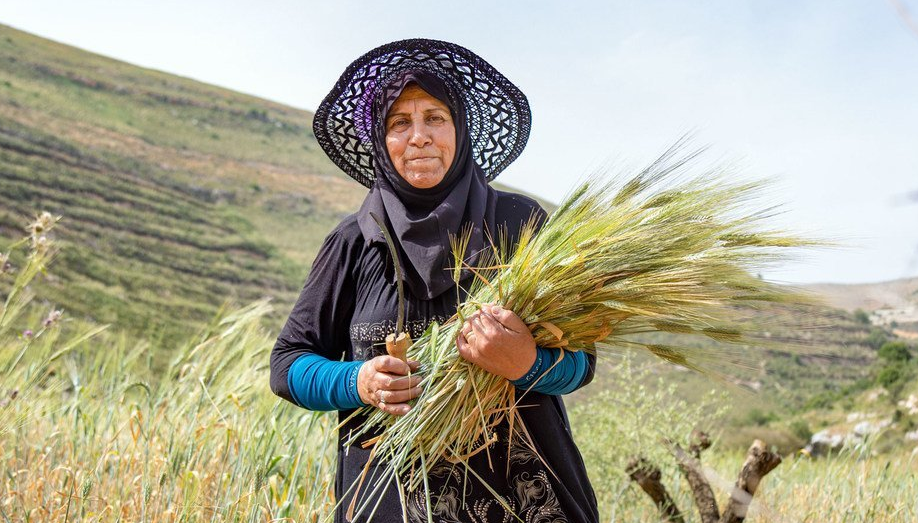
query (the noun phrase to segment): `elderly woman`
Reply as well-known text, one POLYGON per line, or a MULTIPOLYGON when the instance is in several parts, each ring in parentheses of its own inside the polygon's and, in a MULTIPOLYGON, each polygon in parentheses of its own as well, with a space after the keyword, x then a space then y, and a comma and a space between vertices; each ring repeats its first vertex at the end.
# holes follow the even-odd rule
POLYGON ((402 502, 395 488, 376 488, 369 473, 368 484, 355 488, 371 454, 369 449, 344 444, 349 433, 366 419, 352 413, 367 404, 396 416, 405 414, 419 393, 418 363, 386 356, 384 339, 394 331, 399 308, 395 264, 375 215, 391 233, 405 285, 405 329, 416 339, 432 321, 443 322, 453 315, 473 276, 462 272, 458 289, 451 272, 450 235, 471 231, 466 263, 473 267, 489 244, 488 235, 502 235, 514 243, 524 222, 544 219, 545 212, 530 198, 493 189, 487 184, 520 154, 529 136, 530 112, 525 96, 493 67, 467 49, 445 42, 415 39, 396 42, 374 49, 349 66, 316 112, 313 129, 321 147, 340 168, 370 190, 358 212, 344 219, 325 239, 303 289, 271 353, 271 387, 276 394, 300 406, 315 410, 337 410, 344 424, 339 430, 336 522, 346 521, 347 506, 372 507, 355 515, 356 521, 439 521, 462 522, 508 521, 597 522, 596 502, 581 457, 573 441, 561 396, 591 381, 594 360, 583 352, 569 353, 558 362, 559 350, 539 348, 518 315, 498 306, 487 306, 464 325, 456 347, 464 358, 526 390, 519 411, 530 438, 511 437, 506 425, 497 429, 503 440, 468 461, 473 474, 447 462, 433 468, 428 478, 432 515, 422 494, 413 492, 402 502))

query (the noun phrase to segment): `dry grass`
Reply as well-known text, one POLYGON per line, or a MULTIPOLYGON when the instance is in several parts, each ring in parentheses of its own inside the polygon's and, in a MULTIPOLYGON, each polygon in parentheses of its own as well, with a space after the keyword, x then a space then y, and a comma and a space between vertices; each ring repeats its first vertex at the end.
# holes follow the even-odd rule
POLYGON ((270 307, 264 300, 234 312, 224 312, 179 350, 168 368, 154 368, 147 342, 103 331, 105 327, 69 322, 59 313, 44 314, 39 307, 30 307, 29 283, 45 269, 55 247, 47 234, 55 220, 46 214, 33 224, 30 238, 16 245, 28 249, 9 295, 0 310, 0 364, 4 376, 0 396, 0 521, 257 521, 278 519, 315 520, 329 512, 333 493, 333 422, 329 416, 300 410, 279 403, 268 393, 266 362, 272 339, 259 324, 270 307), (37 325, 34 330, 18 332, 18 325, 37 325))

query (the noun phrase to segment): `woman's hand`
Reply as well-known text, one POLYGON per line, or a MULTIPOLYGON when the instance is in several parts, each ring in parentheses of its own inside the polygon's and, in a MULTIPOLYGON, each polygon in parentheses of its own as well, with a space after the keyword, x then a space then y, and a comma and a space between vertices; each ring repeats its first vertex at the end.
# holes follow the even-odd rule
POLYGON ((415 361, 404 362, 392 356, 384 355, 367 360, 359 369, 357 381, 358 394, 363 402, 372 405, 390 414, 398 416, 406 414, 412 407, 406 402, 416 397, 421 393, 421 376, 413 375, 409 376, 409 372, 418 371, 419 363, 415 361))
POLYGON ((460 356, 489 372, 513 380, 519 379, 530 370, 536 359, 536 344, 526 324, 513 312, 498 305, 484 305, 480 311, 472 315, 464 324, 457 339, 457 345, 460 356))

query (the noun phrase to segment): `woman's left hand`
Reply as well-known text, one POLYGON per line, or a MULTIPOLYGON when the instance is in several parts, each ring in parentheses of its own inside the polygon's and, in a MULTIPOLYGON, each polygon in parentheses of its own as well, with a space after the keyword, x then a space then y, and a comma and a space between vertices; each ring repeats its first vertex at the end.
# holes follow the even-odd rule
POLYGON ((519 379, 530 370, 536 359, 536 344, 526 324, 512 311, 505 309, 498 305, 484 305, 481 310, 469 317, 461 329, 457 341, 458 350, 461 357, 477 365, 488 372, 513 380, 519 379))

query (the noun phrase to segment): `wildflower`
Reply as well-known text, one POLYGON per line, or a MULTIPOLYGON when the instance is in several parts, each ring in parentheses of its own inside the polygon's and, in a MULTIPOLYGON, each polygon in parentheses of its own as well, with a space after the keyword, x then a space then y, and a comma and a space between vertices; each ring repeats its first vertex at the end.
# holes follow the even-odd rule
POLYGON ((24 338, 28 339, 32 337, 34 333, 33 332, 31 329, 27 329, 23 331, 22 336, 24 338))
POLYGON ((26 228, 34 238, 38 237, 52 228, 55 223, 61 218, 59 217, 55 218, 51 213, 44 211, 26 228))
POLYGON ((39 253, 43 253, 47 251, 51 245, 51 242, 46 235, 42 235, 38 236, 32 236, 32 248, 34 252, 39 253))
POLYGON ((62 316, 62 311, 54 309, 48 315, 42 322, 43 327, 47 328, 52 326, 58 322, 62 316))
POLYGON ((30 233, 32 250, 36 253, 42 254, 48 251, 51 246, 52 242, 50 238, 48 238, 47 234, 61 217, 55 217, 50 213, 46 211, 40 214, 32 223, 28 225, 27 229, 30 233))
POLYGON ((13 267, 9 259, 7 254, 0 253, 0 275, 12 272, 13 267))

